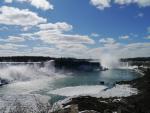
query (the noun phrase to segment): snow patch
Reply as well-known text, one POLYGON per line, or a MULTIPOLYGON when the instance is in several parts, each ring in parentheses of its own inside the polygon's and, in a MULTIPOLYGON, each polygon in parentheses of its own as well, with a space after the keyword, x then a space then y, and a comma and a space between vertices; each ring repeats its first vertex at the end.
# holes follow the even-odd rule
POLYGON ((87 95, 92 95, 97 94, 101 91, 107 88, 106 86, 102 86, 97 85, 93 86, 80 86, 70 87, 66 87, 59 89, 54 90, 49 92, 50 94, 54 94, 64 96, 68 96, 66 97, 71 96, 86 95, 89 94, 87 95))
POLYGON ((107 86, 99 85, 94 85, 92 86, 81 86, 67 87, 63 88, 50 91, 49 93, 52 94, 63 96, 69 97, 74 96, 88 96, 101 97, 105 98, 114 97, 125 97, 136 94, 138 93, 137 89, 133 88, 132 89, 130 85, 117 85, 114 87, 109 89, 107 86))

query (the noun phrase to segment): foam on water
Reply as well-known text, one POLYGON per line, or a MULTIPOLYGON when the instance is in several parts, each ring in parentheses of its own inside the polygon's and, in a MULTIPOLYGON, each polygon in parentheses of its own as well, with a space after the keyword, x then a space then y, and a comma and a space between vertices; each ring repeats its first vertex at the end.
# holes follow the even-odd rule
POLYGON ((129 85, 116 85, 116 86, 109 89, 108 87, 101 85, 95 85, 91 86, 81 86, 67 87, 59 89, 54 90, 49 92, 51 94, 59 95, 68 97, 73 96, 81 96, 85 95, 83 96, 88 95, 98 97, 102 97, 106 98, 111 97, 125 97, 135 94, 137 94, 137 89, 129 87, 131 86, 129 85))

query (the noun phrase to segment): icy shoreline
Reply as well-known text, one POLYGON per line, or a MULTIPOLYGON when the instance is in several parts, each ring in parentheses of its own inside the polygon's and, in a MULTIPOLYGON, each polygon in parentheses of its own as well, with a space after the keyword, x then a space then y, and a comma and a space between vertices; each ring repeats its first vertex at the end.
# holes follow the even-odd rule
POLYGON ((90 86, 86 85, 88 86, 83 86, 67 87, 63 88, 54 90, 49 92, 51 94, 53 94, 63 96, 69 97, 76 96, 90 96, 100 98, 100 97, 104 98, 117 97, 125 97, 133 95, 136 95, 138 92, 136 88, 133 88, 129 85, 117 85, 111 88, 107 87, 108 86, 98 85, 92 85, 90 86))
MULTIPOLYGON (((105 113, 106 111, 109 113, 148 113, 150 109, 150 96, 149 98, 150 92, 149 93, 150 85, 150 69, 148 68, 142 70, 144 70, 144 76, 141 76, 141 77, 131 81, 126 81, 118 82, 119 86, 125 85, 130 86, 130 85, 138 90, 138 94, 125 97, 111 97, 105 98, 101 97, 85 96, 79 96, 69 97, 66 99, 62 101, 59 101, 59 102, 62 106, 63 107, 61 108, 66 110, 65 106, 71 106, 70 108, 74 107, 74 109, 76 109, 75 107, 78 106, 79 113, 83 111, 83 113, 105 113), (85 111, 87 112, 84 112, 85 111)), ((56 113, 58 112, 54 112, 52 113, 56 113)), ((61 111, 60 113, 62 113, 61 111)))

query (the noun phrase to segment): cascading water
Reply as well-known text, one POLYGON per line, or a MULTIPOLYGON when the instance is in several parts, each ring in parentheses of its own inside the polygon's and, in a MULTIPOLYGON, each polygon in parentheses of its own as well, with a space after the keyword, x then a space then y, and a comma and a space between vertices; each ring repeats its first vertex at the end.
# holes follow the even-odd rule
POLYGON ((0 79, 6 80, 11 83, 13 82, 24 81, 28 81, 32 80, 39 79, 47 77, 51 78, 53 77, 57 77, 58 75, 59 74, 55 72, 55 69, 53 65, 53 61, 47 61, 49 62, 45 62, 43 65, 40 63, 32 63, 28 64, 24 63, 1 63, 0 66, 0 79))
POLYGON ((0 113, 3 112, 2 110, 7 106, 5 113, 9 113, 13 107, 17 105, 16 100, 19 101, 20 104, 24 106, 30 107, 34 110, 35 110, 36 112, 37 108, 35 108, 37 103, 37 99, 41 99, 40 101, 41 105, 43 102, 46 102, 51 98, 42 93, 52 88, 48 86, 50 85, 56 80, 60 78, 64 78, 65 76, 56 71, 53 65, 54 65, 54 62, 52 61, 47 61, 49 62, 41 63, 36 63, 32 62, 24 63, 17 63, 13 62, 5 63, 0 63, 0 83, 6 81, 9 83, 7 84, 1 84, 0 89, 0 113), (42 99, 46 97, 46 101, 42 99))
POLYGON ((65 77, 65 75, 61 74, 58 71, 57 73, 53 65, 54 64, 53 61, 47 61, 49 62, 41 63, 1 63, 0 66, 0 74, 1 86, 7 84, 7 88, 0 88, 0 94, 9 94, 10 92, 14 94, 18 93, 27 93, 40 90, 41 89, 47 88, 47 86, 55 80, 59 78, 65 77), (4 89, 6 90, 3 90, 4 89))

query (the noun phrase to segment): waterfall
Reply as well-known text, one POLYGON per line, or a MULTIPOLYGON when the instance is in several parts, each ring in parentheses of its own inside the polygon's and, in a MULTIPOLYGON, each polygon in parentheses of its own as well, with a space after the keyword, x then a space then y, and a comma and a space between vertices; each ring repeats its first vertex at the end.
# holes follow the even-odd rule
POLYGON ((53 61, 48 61, 44 63, 30 63, 32 62, 28 63, 16 63, 12 62, 8 63, 2 63, 1 61, 0 66, 0 80, 6 80, 10 83, 20 81, 28 81, 36 79, 40 79, 42 78, 49 77, 49 78, 58 76, 61 74, 56 73, 55 69, 53 65, 54 65, 53 61))

